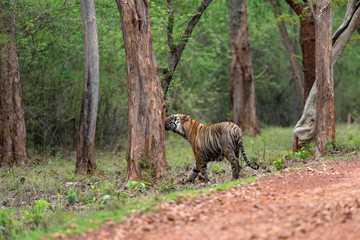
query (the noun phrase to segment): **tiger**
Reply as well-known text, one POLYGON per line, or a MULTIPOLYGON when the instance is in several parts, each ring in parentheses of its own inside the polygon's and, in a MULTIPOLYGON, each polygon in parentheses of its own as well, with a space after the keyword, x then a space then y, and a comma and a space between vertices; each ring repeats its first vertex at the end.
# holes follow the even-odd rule
POLYGON ((191 144, 196 163, 195 164, 190 175, 185 182, 194 182, 194 181, 200 172, 205 181, 210 181, 206 171, 207 165, 210 161, 221 161, 225 158, 231 163, 232 169, 232 177, 234 181, 239 178, 240 169, 239 158, 239 150, 241 150, 242 155, 247 165, 253 169, 258 170, 259 166, 255 163, 253 166, 249 161, 244 150, 242 138, 242 130, 235 124, 231 122, 222 122, 207 126, 195 120, 191 119, 189 114, 174 114, 165 118, 165 131, 172 131, 180 135, 191 144))

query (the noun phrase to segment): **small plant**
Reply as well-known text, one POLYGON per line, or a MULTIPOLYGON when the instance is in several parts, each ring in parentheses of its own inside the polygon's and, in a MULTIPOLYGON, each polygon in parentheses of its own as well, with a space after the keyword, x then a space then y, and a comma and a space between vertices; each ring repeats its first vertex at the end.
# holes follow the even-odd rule
POLYGON ((126 200, 129 196, 127 193, 120 190, 116 190, 115 192, 117 199, 122 200, 126 200))
POLYGON ((5 209, 0 209, 0 239, 8 239, 15 235, 19 232, 19 228, 18 227, 19 223, 15 220, 14 219, 11 212, 5 209))
POLYGON ((37 227, 38 227, 41 222, 44 218, 45 214, 45 212, 48 206, 48 202, 44 200, 37 200, 39 201, 35 201, 35 206, 31 208, 27 207, 26 206, 26 210, 23 211, 25 221, 29 223, 30 224, 34 224, 36 228, 37 227))
POLYGON ((295 156, 301 159, 301 160, 305 160, 306 159, 310 156, 310 154, 306 149, 305 151, 304 146, 301 150, 295 153, 295 156))
POLYGON ((63 157, 63 153, 59 152, 57 152, 56 155, 56 161, 60 161, 63 157))
POLYGON ((74 216, 76 216, 76 213, 73 213, 71 214, 67 216, 68 215, 64 215, 61 217, 63 217, 66 223, 70 223, 74 216))
POLYGON ((174 177, 171 177, 167 182, 159 186, 159 191, 162 192, 170 192, 172 190, 176 189, 176 184, 174 182, 174 177))
POLYGON ((330 141, 327 141, 326 144, 326 154, 330 154, 335 151, 335 143, 330 141))
POLYGON ((274 164, 276 169, 279 170, 283 169, 284 167, 284 160, 281 158, 277 159, 279 160, 273 161, 273 165, 274 164))
POLYGON ((68 201, 69 205, 71 205, 71 206, 75 204, 76 202, 76 192, 74 190, 70 190, 70 191, 66 197, 66 198, 68 201))
POLYGON ((100 187, 102 193, 111 195, 115 190, 115 186, 114 183, 113 183, 109 181, 103 181, 99 187, 100 187))
POLYGON ((96 197, 93 197, 85 196, 81 199, 81 203, 85 204, 89 204, 95 202, 96 201, 96 197))
POLYGON ((142 192, 145 192, 146 188, 146 185, 150 185, 150 183, 142 181, 143 182, 131 181, 127 183, 127 185, 132 193, 133 194, 138 195, 142 192))
POLYGON ((143 189, 141 190, 145 189, 146 185, 145 186, 145 182, 130 181, 128 184, 128 186, 129 188, 134 190, 135 189, 143 189))
POLYGON ((289 151, 285 152, 286 157, 289 158, 293 155, 293 151, 290 149, 289 151))
POLYGON ((97 183, 93 184, 94 185, 90 186, 90 188, 92 192, 94 197, 97 197, 98 196, 99 190, 98 186, 95 184, 97 183))
POLYGON ((219 174, 225 171, 223 169, 221 165, 222 164, 216 164, 214 167, 214 172, 217 174, 219 174))
POLYGON ((100 203, 104 204, 108 202, 111 198, 111 196, 109 195, 105 195, 101 198, 100 203))
POLYGON ((357 119, 359 116, 359 112, 356 110, 355 109, 352 113, 352 117, 355 119, 357 119))

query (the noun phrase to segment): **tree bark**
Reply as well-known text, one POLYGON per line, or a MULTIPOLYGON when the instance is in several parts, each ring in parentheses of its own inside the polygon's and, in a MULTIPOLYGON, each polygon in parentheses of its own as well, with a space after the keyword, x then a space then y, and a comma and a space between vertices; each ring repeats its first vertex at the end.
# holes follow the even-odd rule
POLYGON ((92 172, 96 169, 95 150, 95 139, 96 123, 98 104, 99 80, 99 61, 98 44, 96 18, 94 0, 80 0, 81 11, 83 30, 84 54, 84 84, 82 104, 79 127, 77 137, 77 150, 76 173, 81 174, 87 174, 92 172))
POLYGON ((332 56, 332 0, 318 0, 316 10, 315 38, 316 46, 316 85, 317 89, 316 106, 317 118, 315 124, 315 159, 319 159, 324 154, 327 144, 333 142, 335 138, 335 110, 334 87, 333 75, 332 56))
POLYGON ((256 135, 261 133, 261 131, 256 117, 255 98, 254 82, 250 49, 248 24, 247 19, 246 4, 246 0, 228 0, 230 31, 231 65, 231 91, 232 113, 232 121, 239 126, 244 131, 251 135, 256 135))
POLYGON ((22 90, 20 81, 19 64, 16 46, 16 15, 15 2, 10 0, 0 1, 0 85, 0 166, 5 165, 11 166, 16 165, 23 165, 27 163, 26 148, 26 132, 24 114, 22 103, 22 90))
POLYGON ((116 0, 121 18, 126 57, 128 86, 128 132, 127 181, 130 179, 138 181, 142 179, 140 162, 143 162, 153 168, 155 173, 155 178, 159 178, 168 172, 165 159, 165 132, 163 104, 164 104, 162 88, 159 79, 159 75, 153 47, 149 16, 148 0, 116 0))
MULTIPOLYGON (((315 121, 317 117, 316 110, 316 105, 315 101, 317 93, 317 86, 316 82, 313 86, 305 105, 301 119, 297 123, 293 130, 292 137, 292 148, 293 152, 298 151, 300 146, 313 140, 314 140, 315 130, 315 121)), ((332 67, 334 65, 343 51, 346 45, 349 41, 352 34, 359 26, 360 22, 360 0, 349 0, 345 16, 343 23, 335 33, 333 34, 332 39, 333 50, 332 53, 332 67)))
POLYGON ((303 60, 304 84, 304 93, 303 104, 305 104, 316 78, 315 61, 315 20, 313 16, 308 13, 300 23, 300 42, 302 50, 303 60))
MULTIPOLYGON (((278 26, 281 37, 283 41, 284 45, 290 64, 292 74, 291 78, 295 86, 297 93, 302 104, 304 104, 304 84, 303 80, 300 66, 298 61, 296 58, 295 50, 291 42, 291 40, 288 34, 285 23, 281 20, 282 21, 278 21, 278 26)), ((281 13, 279 9, 279 4, 278 0, 272 0, 270 1, 274 9, 275 18, 279 18, 281 14, 281 13)))
POLYGON ((303 83, 304 88, 303 97, 303 104, 304 106, 315 80, 316 76, 315 71, 315 20, 309 9, 308 3, 304 3, 300 1, 286 0, 289 5, 293 10, 300 18, 300 43, 302 51, 303 59, 304 85, 303 83))

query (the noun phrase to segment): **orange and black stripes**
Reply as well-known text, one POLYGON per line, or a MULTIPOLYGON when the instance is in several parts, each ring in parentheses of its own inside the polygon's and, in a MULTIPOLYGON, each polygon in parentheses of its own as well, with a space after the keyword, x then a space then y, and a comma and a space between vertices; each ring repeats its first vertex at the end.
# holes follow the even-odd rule
POLYGON ((236 124, 229 122, 224 122, 206 126, 195 120, 191 119, 189 115, 178 114, 165 118, 165 129, 173 131, 187 139, 191 145, 196 159, 196 163, 192 173, 187 181, 192 182, 200 171, 207 181, 208 179, 206 172, 206 166, 209 161, 220 161, 225 157, 231 163, 233 171, 233 178, 237 179, 239 176, 240 167, 239 162, 239 153, 240 149, 244 159, 248 166, 254 169, 259 169, 259 165, 254 166, 250 163, 245 153, 242 140, 242 133, 240 128, 236 124))

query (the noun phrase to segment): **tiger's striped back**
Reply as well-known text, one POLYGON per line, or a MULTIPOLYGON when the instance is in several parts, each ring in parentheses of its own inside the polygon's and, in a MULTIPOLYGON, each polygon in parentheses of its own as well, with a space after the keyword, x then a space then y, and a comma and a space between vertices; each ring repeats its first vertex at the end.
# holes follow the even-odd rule
POLYGON ((224 122, 206 126, 197 121, 190 118, 190 116, 181 114, 176 114, 165 119, 165 126, 166 130, 171 130, 179 134, 189 141, 192 147, 196 161, 196 166, 194 170, 199 171, 198 169, 206 168, 207 163, 210 161, 216 161, 221 160, 225 157, 229 160, 233 167, 233 177, 238 179, 239 165, 238 161, 239 155, 239 151, 241 150, 242 155, 248 166, 254 169, 259 169, 258 165, 254 166, 249 162, 244 149, 242 138, 242 131, 237 125, 231 122, 224 122))

